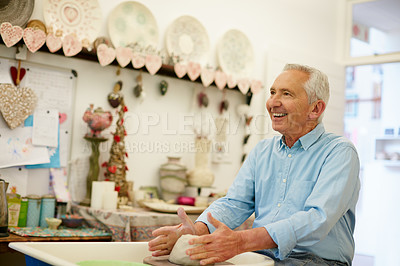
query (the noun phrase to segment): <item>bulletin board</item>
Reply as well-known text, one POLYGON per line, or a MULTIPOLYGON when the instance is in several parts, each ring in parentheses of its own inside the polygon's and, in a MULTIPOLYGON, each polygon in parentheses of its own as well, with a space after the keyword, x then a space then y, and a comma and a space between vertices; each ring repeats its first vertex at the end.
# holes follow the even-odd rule
MULTIPOLYGON (((51 177, 66 179, 71 147, 73 110, 77 74, 75 70, 48 66, 22 61, 20 67, 26 70, 19 85, 20 88, 29 88, 33 91, 37 98, 34 114, 28 117, 23 124, 13 129, 9 127, 0 114, 0 144, 1 148, 0 161, 0 178, 4 179, 10 183, 8 192, 15 192, 25 197, 32 186, 43 186, 43 183, 47 183, 47 188, 38 190, 49 192, 51 177), (49 143, 50 138, 54 141, 49 143)), ((0 83, 10 83, 14 85, 10 70, 13 67, 18 69, 18 61, 0 57, 0 83)))

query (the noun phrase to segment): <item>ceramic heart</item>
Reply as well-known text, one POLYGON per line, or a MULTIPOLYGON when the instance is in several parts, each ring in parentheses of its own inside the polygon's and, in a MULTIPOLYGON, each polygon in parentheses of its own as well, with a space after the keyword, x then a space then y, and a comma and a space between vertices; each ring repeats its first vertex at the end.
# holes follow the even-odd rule
POLYGON ((132 51, 130 48, 126 47, 118 47, 116 50, 116 58, 120 66, 123 67, 127 66, 130 62, 132 58, 132 51))
POLYGON ((207 68, 203 68, 201 72, 201 80, 204 87, 207 87, 211 85, 211 84, 214 80, 215 73, 214 71, 207 68))
POLYGON ((8 22, 3 22, 0 27, 0 30, 1 36, 4 42, 7 47, 10 47, 14 45, 20 41, 23 36, 23 29, 19 26, 12 26, 12 24, 8 22))
POLYGON ((215 77, 215 82, 217 87, 221 90, 223 90, 225 88, 227 81, 227 77, 225 73, 219 70, 217 72, 216 70, 215 77))
POLYGON ((2 114, 4 119, 10 128, 13 129, 17 127, 22 124, 27 117, 32 114, 36 105, 37 98, 33 91, 29 88, 20 88, 16 87, 11 84, 0 84, 0 111, 2 114))
POLYGON ((188 65, 188 73, 187 73, 190 79, 190 80, 194 81, 200 76, 201 70, 201 65, 199 63, 189 62, 188 65))
POLYGON ((259 80, 252 80, 251 82, 250 89, 251 87, 251 92, 255 94, 257 94, 262 88, 262 82, 259 80))
POLYGON ((23 78, 26 73, 26 69, 24 68, 20 68, 19 79, 18 83, 17 81, 18 71, 16 67, 12 66, 10 69, 11 76, 13 81, 14 85, 19 85, 19 82, 22 81, 23 78))
POLYGON ((174 66, 174 70, 178 78, 182 78, 187 72, 187 66, 183 64, 179 63, 176 63, 174 66))
POLYGON ((64 123, 67 119, 67 114, 65 113, 59 113, 59 124, 60 124, 64 123))
POLYGON ((63 51, 65 56, 73 56, 81 52, 82 48, 82 43, 76 38, 74 34, 68 34, 70 35, 66 35, 63 40, 63 51))
POLYGON ((23 39, 29 51, 33 53, 35 52, 43 46, 46 41, 46 33, 40 29, 29 28, 25 28, 24 31, 23 35, 23 39))
POLYGON ((145 63, 146 61, 144 57, 138 53, 133 53, 132 60, 132 65, 137 69, 141 68, 145 66, 145 63))
POLYGON ((162 60, 160 56, 156 55, 147 55, 146 57, 146 61, 145 65, 147 70, 148 70, 151 75, 153 75, 161 68, 162 64, 162 60))
POLYGON ((52 34, 51 32, 46 38, 46 44, 50 52, 53 53, 59 50, 62 46, 62 39, 59 37, 54 36, 53 32, 52 34))
POLYGON ((245 78, 238 80, 238 85, 237 83, 239 90, 243 93, 241 94, 246 94, 248 91, 250 87, 250 83, 249 79, 245 78))
POLYGON ((113 62, 115 58, 116 54, 116 50, 111 47, 109 47, 105 44, 100 44, 97 48, 97 55, 99 62, 101 66, 105 66, 113 62))
POLYGON ((233 76, 232 75, 228 75, 227 78, 227 84, 228 88, 233 89, 237 84, 237 83, 233 76))

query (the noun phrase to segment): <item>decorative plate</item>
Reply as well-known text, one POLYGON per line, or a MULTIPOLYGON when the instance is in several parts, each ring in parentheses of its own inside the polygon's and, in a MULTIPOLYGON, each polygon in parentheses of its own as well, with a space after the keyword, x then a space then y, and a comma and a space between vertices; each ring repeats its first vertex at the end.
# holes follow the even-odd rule
POLYGON ((180 62, 186 63, 190 61, 199 63, 204 66, 207 62, 210 45, 208 34, 202 24, 198 20, 193 17, 189 16, 182 16, 173 21, 172 23, 168 28, 166 34, 166 46, 168 54, 172 57, 179 56, 180 62))
POLYGON ((228 75, 232 75, 236 79, 242 78, 250 76, 253 70, 254 66, 254 57, 252 45, 248 39, 245 34, 238 30, 233 29, 226 32, 218 44, 217 49, 217 56, 221 69, 228 75))
POLYGON ((201 213, 208 207, 200 207, 184 205, 172 204, 167 203, 163 202, 159 202, 143 201, 142 204, 147 207, 153 210, 161 212, 172 213, 177 213, 177 211, 179 207, 183 207, 186 213, 191 214, 196 214, 201 213))
POLYGON ((97 0, 43 0, 43 10, 45 23, 48 30, 52 28, 54 34, 58 30, 62 31, 62 36, 74 33, 80 41, 87 40, 90 44, 95 40, 101 27, 102 19, 102 12, 97 0))
POLYGON ((125 47, 128 45, 137 43, 140 47, 145 48, 150 45, 156 48, 158 44, 159 35, 158 30, 157 23, 153 15, 147 7, 135 1, 128 1, 120 4, 111 11, 108 20, 108 31, 112 42, 115 47, 125 47))

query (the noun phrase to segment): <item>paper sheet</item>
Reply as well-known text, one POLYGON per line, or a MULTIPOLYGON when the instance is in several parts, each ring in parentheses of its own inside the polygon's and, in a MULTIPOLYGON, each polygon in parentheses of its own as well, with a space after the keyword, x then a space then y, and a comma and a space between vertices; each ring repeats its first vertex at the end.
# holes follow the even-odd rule
POLYGON ((80 202, 84 200, 86 195, 86 183, 90 165, 89 164, 89 159, 90 155, 86 156, 82 156, 71 161, 70 166, 70 170, 69 189, 71 196, 73 202, 80 202))
POLYGON ((71 199, 71 197, 67 187, 67 172, 66 168, 51 168, 50 171, 50 184, 58 202, 69 202, 71 199))
POLYGON ((32 144, 34 145, 52 147, 57 148, 58 146, 59 117, 59 112, 55 109, 36 109, 34 112, 33 121, 32 144))
POLYGON ((2 151, 0 154, 0 168, 5 168, 13 166, 28 165, 45 163, 49 163, 50 159, 48 151, 46 147, 36 147, 32 145, 32 141, 31 137, 32 133, 32 127, 18 127, 11 131, 7 128, 0 128, 0 147, 2 147, 2 151))
POLYGON ((22 196, 26 196, 27 194, 28 178, 28 171, 23 167, 10 167, 12 168, 8 168, 0 169, 0 178, 5 180, 5 181, 9 183, 8 190, 7 188, 7 193, 16 193, 22 196))

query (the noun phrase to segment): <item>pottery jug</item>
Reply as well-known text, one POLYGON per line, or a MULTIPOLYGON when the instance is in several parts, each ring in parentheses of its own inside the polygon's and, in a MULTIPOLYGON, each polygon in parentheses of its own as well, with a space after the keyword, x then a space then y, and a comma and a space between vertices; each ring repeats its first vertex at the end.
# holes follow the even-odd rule
POLYGON ((199 187, 211 187, 214 181, 214 175, 209 167, 209 155, 211 148, 211 141, 207 139, 201 138, 196 138, 195 143, 196 150, 195 159, 195 168, 188 172, 188 181, 190 186, 199 187))
POLYGON ((3 179, 0 179, 0 237, 7 237, 8 235, 8 206, 6 194, 7 189, 8 185, 3 179))
POLYGON ((180 157, 174 157, 170 156, 167 163, 161 165, 159 172, 160 178, 160 183, 162 195, 163 199, 167 201, 171 200, 175 200, 184 193, 186 185, 186 167, 180 163, 180 157))

